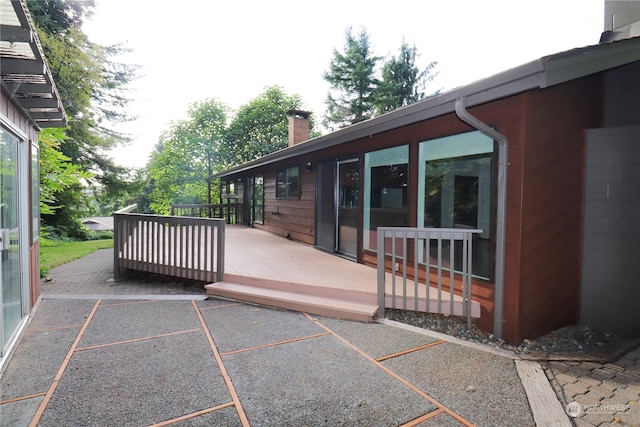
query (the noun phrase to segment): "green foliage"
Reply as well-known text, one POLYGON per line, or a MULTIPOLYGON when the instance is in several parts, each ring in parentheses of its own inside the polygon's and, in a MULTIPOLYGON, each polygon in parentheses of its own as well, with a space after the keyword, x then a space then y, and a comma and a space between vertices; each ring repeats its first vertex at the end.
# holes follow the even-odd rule
POLYGON ((92 11, 95 6, 95 0, 72 1, 62 0, 26 0, 31 15, 36 23, 49 34, 61 34, 65 32, 70 28, 74 26, 80 27, 84 18, 92 17, 92 11))
POLYGON ((146 188, 150 210, 158 214, 169 214, 172 204, 218 203, 219 197, 219 189, 211 179, 214 174, 228 168, 260 157, 287 146, 288 132, 288 119, 285 113, 291 109, 301 109, 302 101, 299 95, 287 95, 279 86, 267 87, 264 92, 241 107, 230 122, 227 119, 228 107, 214 99, 193 104, 189 110, 189 119, 172 124, 171 128, 162 134, 148 164, 149 180, 146 188))
POLYGON ((134 204, 138 204, 137 213, 150 213, 147 197, 148 191, 148 174, 146 170, 135 170, 127 172, 116 178, 122 182, 116 190, 111 186, 96 185, 90 188, 90 196, 89 207, 91 216, 110 216, 116 211, 124 207, 134 204))
POLYGON ((375 105, 377 114, 381 114, 392 110, 415 102, 425 98, 424 90, 427 84, 433 80, 438 73, 432 74, 437 62, 432 62, 422 71, 414 64, 418 55, 416 46, 411 47, 403 40, 397 57, 392 56, 390 60, 385 63, 382 69, 382 78, 377 88, 375 95, 375 105))
POLYGON ((403 40, 397 57, 393 56, 384 62, 378 79, 377 65, 383 58, 375 56, 371 50, 368 33, 362 29, 356 38, 352 33, 352 29, 348 28, 345 34, 344 54, 334 49, 334 54, 327 71, 323 74, 323 78, 332 85, 326 101, 327 109, 324 122, 325 126, 332 130, 354 124, 372 117, 412 103, 425 98, 425 88, 435 77, 434 71, 436 63, 432 62, 423 70, 419 69, 415 63, 418 55, 416 46, 411 47, 403 40))
POLYGON ((40 273, 41 277, 45 276, 53 268, 83 257, 92 253, 99 249, 108 249, 113 247, 113 239, 97 239, 86 241, 55 240, 47 239, 41 239, 40 246, 40 273))
MULTIPOLYGON (((91 210, 87 205, 85 191, 87 186, 99 187, 111 195, 130 191, 129 170, 114 164, 105 152, 111 148, 129 141, 127 136, 111 131, 109 123, 130 120, 125 108, 129 100, 126 95, 126 85, 135 78, 136 67, 117 63, 112 59, 124 51, 121 46, 101 46, 90 42, 81 29, 82 21, 91 15, 95 1, 37 0, 28 0, 27 4, 33 19, 54 80, 69 119, 69 125, 65 132, 65 137, 56 137, 59 142, 57 150, 65 156, 65 162, 74 165, 78 171, 89 171, 93 174, 82 177, 82 184, 62 181, 63 186, 54 189, 56 205, 51 203, 51 194, 44 191, 46 197, 44 203, 55 209, 55 216, 46 207, 43 211, 43 224, 58 228, 58 234, 78 236, 82 234, 80 218, 91 210)), ((61 160, 51 158, 52 165, 61 160)))
POLYGON ((327 111, 324 124, 330 129, 339 128, 371 118, 374 111, 375 92, 378 82, 375 76, 376 65, 381 58, 373 55, 370 49, 369 36, 363 28, 357 36, 352 35, 352 30, 350 26, 345 33, 344 54, 334 49, 333 56, 328 69, 322 76, 332 86, 326 101, 327 111))
POLYGON ((92 177, 91 173, 84 171, 77 165, 72 164, 69 157, 65 156, 60 150, 60 144, 66 137, 63 129, 44 129, 39 136, 40 158, 40 208, 42 214, 50 215, 54 214, 56 210, 62 208, 58 201, 58 197, 60 193, 69 188, 80 185, 82 179, 88 179, 92 177))
POLYGON ((227 116, 227 106, 212 99, 194 104, 189 109, 189 119, 175 123, 161 135, 159 143, 152 154, 148 168, 151 185, 149 196, 149 206, 152 211, 159 214, 168 214, 172 204, 183 203, 212 203, 216 198, 217 187, 213 185, 211 177, 220 168, 220 151, 225 139, 227 116))
MULTIPOLYGON (((232 166, 244 163, 286 147, 288 142, 288 120, 286 112, 292 109, 302 109, 302 98, 298 95, 287 95, 279 85, 265 88, 264 92, 246 104, 240 107, 228 127, 226 141, 223 152, 225 164, 220 166, 232 166)), ((309 126, 313 130, 313 121, 309 126)))

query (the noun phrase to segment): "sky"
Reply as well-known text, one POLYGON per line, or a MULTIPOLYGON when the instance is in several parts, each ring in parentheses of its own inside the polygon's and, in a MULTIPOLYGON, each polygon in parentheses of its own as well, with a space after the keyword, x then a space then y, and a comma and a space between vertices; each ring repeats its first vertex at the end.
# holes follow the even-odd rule
POLYGON ((434 0, 383 2, 352 0, 297 1, 267 0, 223 1, 201 0, 184 0, 169 2, 150 0, 97 0, 94 15, 82 28, 91 41, 103 45, 120 43, 132 51, 114 60, 139 66, 139 78, 127 88, 130 102, 126 113, 138 117, 135 121, 113 125, 114 130, 130 135, 133 143, 109 153, 118 165, 141 168, 147 164, 149 154, 163 131, 169 129, 172 122, 185 119, 191 103, 213 98, 235 109, 257 97, 268 86, 279 85, 288 94, 298 94, 320 122, 325 110, 325 101, 329 87, 321 75, 327 70, 335 49, 343 53, 346 28, 352 27, 355 33, 366 29, 374 55, 385 57, 396 55, 403 40, 416 47, 419 55, 417 66, 424 67, 435 61, 438 74, 426 93, 440 89, 446 91, 554 53, 598 43, 603 27, 604 0, 434 0))

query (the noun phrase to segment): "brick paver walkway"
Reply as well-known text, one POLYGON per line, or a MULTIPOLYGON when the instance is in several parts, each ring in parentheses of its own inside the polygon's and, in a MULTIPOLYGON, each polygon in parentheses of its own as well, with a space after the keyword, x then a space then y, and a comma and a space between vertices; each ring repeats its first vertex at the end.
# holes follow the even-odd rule
POLYGON ((640 426, 640 348, 636 348, 613 363, 577 362, 548 362, 545 367, 546 374, 563 405, 574 404, 573 408, 576 414, 573 421, 577 427, 606 426, 640 426))

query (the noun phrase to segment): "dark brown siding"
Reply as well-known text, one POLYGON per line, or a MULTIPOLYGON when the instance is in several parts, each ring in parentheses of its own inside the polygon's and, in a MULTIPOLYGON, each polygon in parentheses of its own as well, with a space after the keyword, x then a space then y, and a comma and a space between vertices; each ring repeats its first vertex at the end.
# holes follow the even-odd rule
POLYGON ((601 76, 592 76, 547 89, 528 93, 526 97, 526 121, 521 215, 520 300, 519 330, 515 340, 538 336, 563 326, 577 322, 579 313, 579 302, 583 208, 585 144, 585 129, 601 126, 602 113, 601 76))
MULTIPOLYGON (((579 298, 584 146, 584 129, 598 126, 600 122, 601 80, 597 75, 543 90, 532 91, 471 108, 469 112, 505 135, 509 142, 509 162, 507 178, 507 209, 503 336, 508 342, 517 343, 526 338, 532 338, 577 320, 579 298)), ((302 192, 299 200, 275 199, 275 170, 297 164, 295 160, 271 165, 258 172, 265 176, 265 222, 262 228, 283 236, 288 233, 291 238, 313 245, 315 228, 315 172, 304 172, 304 163, 323 160, 358 157, 361 161, 365 152, 406 144, 410 145, 410 226, 415 226, 418 142, 473 130, 451 113, 440 117, 326 149, 298 160, 302 192)), ((482 305, 482 317, 476 322, 483 330, 493 330, 494 283, 476 281, 473 296, 482 305)), ((357 261, 370 265, 376 265, 376 254, 361 249, 357 261)))
MULTIPOLYGON (((525 113, 524 105, 525 101, 523 94, 510 97, 470 109, 470 113, 489 125, 493 126, 506 137, 509 143, 508 172, 507 171, 506 248, 503 317, 503 335, 509 342, 517 333, 520 308, 520 263, 519 265, 521 239, 520 234, 522 194, 521 190, 523 157, 523 144, 524 138, 523 117, 525 113)), ((477 286, 473 297, 482 304, 482 316, 477 323, 480 328, 489 331, 493 331, 494 301, 494 284, 486 284, 482 286, 477 286)))
POLYGON ((310 244, 315 244, 315 171, 306 172, 305 167, 306 162, 292 160, 292 161, 279 163, 277 167, 264 173, 264 223, 260 225, 256 224, 256 228, 260 228, 284 237, 288 235, 291 239, 310 244), (281 168, 287 168, 297 165, 299 169, 300 189, 300 197, 296 199, 284 199, 276 198, 276 172, 281 168))

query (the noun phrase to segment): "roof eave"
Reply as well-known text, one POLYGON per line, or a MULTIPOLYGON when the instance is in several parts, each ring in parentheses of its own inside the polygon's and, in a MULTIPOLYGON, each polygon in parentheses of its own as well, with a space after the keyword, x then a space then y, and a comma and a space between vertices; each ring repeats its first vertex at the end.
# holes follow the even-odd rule
POLYGON ((313 152, 320 148, 328 148, 357 139, 368 137, 397 128, 433 118, 455 111, 455 100, 461 97, 465 97, 469 106, 478 105, 496 99, 520 93, 534 87, 539 87, 542 83, 543 72, 540 61, 534 61, 520 67, 506 71, 502 73, 426 99, 359 123, 338 130, 329 134, 314 138, 291 147, 288 147, 212 176, 212 178, 220 178, 240 173, 270 163, 313 152))
POLYGON ((454 112, 456 99, 465 98, 465 105, 471 107, 531 90, 545 88, 636 61, 640 60, 640 38, 609 43, 605 46, 597 45, 579 48, 543 57, 489 77, 395 110, 385 114, 275 152, 252 161, 213 175, 212 178, 221 178, 241 173, 277 161, 285 160, 297 156, 311 153, 318 150, 331 147, 357 139, 367 137, 394 129, 454 112))
POLYGON ((7 49, 1 57, 3 62, 1 84, 3 91, 34 125, 40 128, 57 127, 64 127, 68 126, 66 114, 50 71, 32 20, 24 0, 3 0, 2 26, 4 30, 0 35, 2 42, 9 42, 12 49, 15 44, 24 44, 26 49, 15 52, 11 49, 7 49), (12 9, 16 16, 11 16, 12 9), (31 54, 25 55, 29 49, 31 54))

